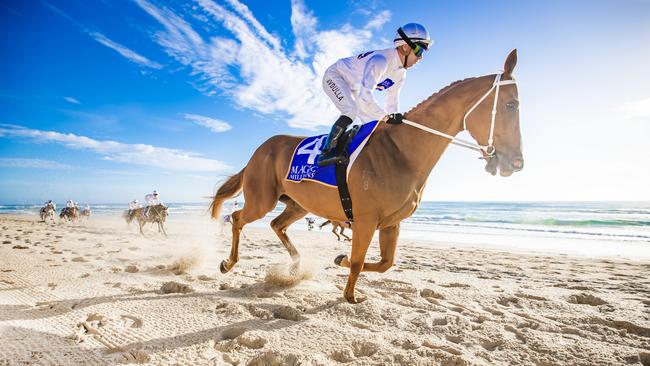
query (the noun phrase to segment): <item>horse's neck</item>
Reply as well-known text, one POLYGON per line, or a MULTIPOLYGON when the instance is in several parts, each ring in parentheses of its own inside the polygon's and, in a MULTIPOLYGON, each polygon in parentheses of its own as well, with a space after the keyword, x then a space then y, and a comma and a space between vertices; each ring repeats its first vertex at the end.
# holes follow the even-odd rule
MULTIPOLYGON (((446 88, 418 105, 405 115, 406 119, 447 134, 453 136, 462 131, 462 122, 464 115, 474 102, 479 98, 485 83, 487 88, 488 77, 466 79, 446 88)), ((423 184, 451 141, 446 138, 440 137, 409 125, 403 124, 388 129, 387 133, 398 148, 400 159, 399 164, 404 164, 413 175, 412 177, 423 184)))

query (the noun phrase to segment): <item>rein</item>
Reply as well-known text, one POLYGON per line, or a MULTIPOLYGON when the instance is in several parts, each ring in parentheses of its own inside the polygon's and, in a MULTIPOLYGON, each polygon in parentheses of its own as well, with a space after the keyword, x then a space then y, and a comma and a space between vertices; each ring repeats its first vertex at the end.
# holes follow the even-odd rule
POLYGON ((482 145, 469 141, 464 140, 409 120, 403 118, 402 122, 432 134, 446 138, 452 141, 450 143, 476 151, 485 153, 486 158, 490 158, 495 156, 496 150, 493 144, 493 139, 497 108, 497 104, 500 86, 516 84, 516 80, 501 80, 502 73, 496 74, 496 76, 491 88, 465 113, 463 120, 463 130, 467 130, 466 120, 469 114, 495 89, 495 97, 491 114, 491 123, 488 141, 488 145, 482 145))

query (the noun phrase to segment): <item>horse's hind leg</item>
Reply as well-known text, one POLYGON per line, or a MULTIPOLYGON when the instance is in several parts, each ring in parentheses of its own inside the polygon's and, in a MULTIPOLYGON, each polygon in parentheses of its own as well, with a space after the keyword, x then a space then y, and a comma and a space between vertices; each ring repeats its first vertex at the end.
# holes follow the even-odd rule
POLYGON ((262 182, 254 182, 248 191, 244 185, 244 205, 242 209, 231 213, 232 233, 232 238, 231 251, 228 259, 221 262, 220 269, 221 273, 226 273, 232 269, 235 264, 239 261, 239 246, 241 231, 246 224, 257 220, 263 217, 274 208, 277 201, 277 195, 269 189, 260 189, 263 184, 262 182))
POLYGON ((337 237, 337 241, 340 241, 340 237, 336 230, 337 226, 332 223, 332 233, 337 237))
POLYGON ((294 201, 287 197, 281 200, 286 204, 284 211, 271 222, 271 226, 278 236, 289 253, 294 263, 295 262, 299 262, 300 257, 298 252, 290 240, 286 233, 287 228, 293 223, 304 217, 308 212, 305 210, 294 201))
POLYGON ((340 235, 344 237, 347 241, 351 241, 351 238, 344 234, 344 232, 345 228, 342 226, 340 226, 340 235))

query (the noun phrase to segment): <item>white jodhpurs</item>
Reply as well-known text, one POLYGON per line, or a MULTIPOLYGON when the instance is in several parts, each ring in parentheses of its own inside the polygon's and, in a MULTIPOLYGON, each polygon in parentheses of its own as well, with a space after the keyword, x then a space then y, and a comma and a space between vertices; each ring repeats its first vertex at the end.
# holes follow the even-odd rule
POLYGON ((322 82, 323 89, 327 95, 332 101, 341 114, 346 116, 353 120, 355 119, 359 111, 355 94, 351 89, 348 84, 332 66, 325 71, 322 82))

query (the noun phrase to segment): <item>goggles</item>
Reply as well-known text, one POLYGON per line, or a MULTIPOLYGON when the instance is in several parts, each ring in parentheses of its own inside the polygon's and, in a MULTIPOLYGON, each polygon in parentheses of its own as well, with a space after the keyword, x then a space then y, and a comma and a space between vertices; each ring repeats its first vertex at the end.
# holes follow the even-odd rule
POLYGON ((415 42, 408 37, 401 28, 399 28, 398 33, 404 42, 411 47, 412 50, 416 57, 421 57, 426 50, 428 49, 428 45, 426 43, 417 41, 415 42))
POLYGON ((414 53, 416 57, 421 57, 423 54, 427 49, 427 45, 423 43, 419 42, 417 42, 416 41, 415 46, 413 49, 413 53, 414 53))

